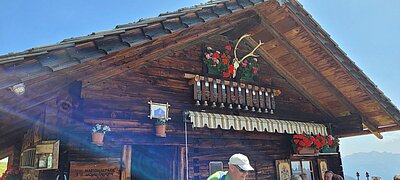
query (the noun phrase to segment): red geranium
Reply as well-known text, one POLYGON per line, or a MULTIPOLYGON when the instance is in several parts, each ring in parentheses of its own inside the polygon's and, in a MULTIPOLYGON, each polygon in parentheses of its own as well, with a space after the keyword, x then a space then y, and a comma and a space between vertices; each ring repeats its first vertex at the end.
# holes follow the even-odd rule
POLYGON ((229 54, 233 53, 231 51, 232 47, 230 45, 226 45, 225 48, 224 52, 221 52, 212 48, 213 47, 207 47, 205 52, 204 55, 203 61, 204 61, 208 68, 208 72, 211 73, 212 68, 212 73, 214 73, 214 75, 221 75, 226 78, 229 78, 234 71, 230 68, 230 64, 232 56, 229 54))
POLYGON ((231 46, 230 45, 226 45, 225 48, 226 50, 231 51, 231 46))
POLYGON ((318 134, 313 138, 313 143, 315 148, 318 150, 324 147, 325 145, 326 147, 327 141, 325 137, 318 134))
POLYGON ((293 136, 293 145, 295 150, 298 151, 302 150, 303 148, 310 147, 313 145, 313 141, 314 137, 310 135, 304 134, 297 134, 293 136))

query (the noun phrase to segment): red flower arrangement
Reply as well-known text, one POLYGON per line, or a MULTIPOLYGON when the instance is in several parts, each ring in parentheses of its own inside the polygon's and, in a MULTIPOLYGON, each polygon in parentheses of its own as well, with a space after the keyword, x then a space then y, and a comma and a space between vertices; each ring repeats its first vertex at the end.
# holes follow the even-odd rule
POLYGON ((328 135, 327 138, 327 145, 332 148, 334 148, 338 147, 340 143, 339 144, 339 139, 335 137, 331 136, 333 135, 328 135))
POLYGON ((311 135, 303 134, 295 134, 293 137, 293 141, 292 139, 294 149, 297 153, 298 152, 304 148, 312 147, 313 143, 313 140, 311 140, 315 138, 311 135))
POLYGON ((317 135, 297 134, 293 136, 292 144, 293 143, 294 151, 298 152, 304 148, 312 148, 318 150, 320 150, 326 148, 335 148, 340 145, 339 144, 339 139, 332 136, 333 135, 324 136, 317 134, 317 135))
POLYGON ((325 146, 326 146, 327 142, 327 139, 323 136, 318 134, 314 136, 313 141, 313 142, 315 149, 319 150, 325 146))
POLYGON ((231 52, 232 48, 230 45, 226 45, 224 53, 219 52, 221 51, 215 50, 211 47, 207 47, 205 52, 204 55, 204 61, 208 68, 210 74, 216 73, 221 74, 222 72, 223 77, 227 78, 234 74, 235 70, 233 65, 231 63, 232 55, 231 57, 231 52))
MULTIPOLYGON (((222 54, 220 51, 216 50, 211 47, 207 47, 203 59, 208 68, 208 73, 210 74, 214 74, 221 75, 225 78, 229 78, 231 75, 235 74, 235 68, 232 61, 232 46, 227 44, 224 48, 224 52, 222 54)), ((248 57, 241 63, 239 67, 240 69, 240 73, 242 78, 251 79, 253 79, 254 75, 257 74, 258 70, 258 65, 257 58, 249 57, 248 57)))

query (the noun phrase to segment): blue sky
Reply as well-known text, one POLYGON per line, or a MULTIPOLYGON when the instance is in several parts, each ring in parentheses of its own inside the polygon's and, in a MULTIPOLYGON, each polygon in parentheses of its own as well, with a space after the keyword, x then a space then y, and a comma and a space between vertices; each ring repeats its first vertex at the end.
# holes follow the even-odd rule
MULTIPOLYGON (((8 1, 4 0, 0 2, 0 55, 12 52, 19 52, 30 48, 44 45, 53 44, 67 38, 81 36, 99 31, 112 29, 117 25, 136 21, 141 18, 153 17, 163 12, 170 11, 204 2, 200 0, 118 0, 114 1, 96 0, 87 0, 83 1, 73 0, 60 0, 56 1, 44 0, 27 1, 21 0, 8 1)), ((399 60, 400 52, 397 44, 400 40, 398 33, 400 28, 400 10, 400 0, 388 0, 380 2, 373 0, 327 0, 323 1, 309 0, 300 0, 304 7, 331 36, 335 41, 378 87, 399 107, 400 103, 400 64, 399 60)), ((342 139, 341 152, 343 156, 358 152, 367 152, 371 151, 400 153, 400 131, 395 132, 383 133, 385 139, 379 140, 372 135, 368 135, 342 139)))

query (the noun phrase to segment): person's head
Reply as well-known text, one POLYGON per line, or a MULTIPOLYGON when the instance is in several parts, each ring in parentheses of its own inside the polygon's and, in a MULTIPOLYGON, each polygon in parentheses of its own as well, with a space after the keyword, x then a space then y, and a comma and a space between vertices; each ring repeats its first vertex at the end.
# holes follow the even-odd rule
POLYGON ((337 174, 335 174, 332 176, 332 180, 344 180, 343 177, 337 174))
POLYGON ((246 176, 248 175, 248 171, 253 170, 255 169, 250 165, 249 159, 244 155, 239 153, 231 156, 228 163, 229 164, 229 168, 228 172, 229 174, 232 178, 232 180, 245 180, 246 176))
POLYGON ((299 175, 296 175, 292 176, 290 180, 302 180, 302 179, 299 175))
POLYGON ((400 180, 400 174, 398 174, 394 176, 393 179, 396 180, 400 180))
POLYGON ((334 174, 332 171, 326 171, 324 174, 324 180, 332 180, 332 178, 334 174))

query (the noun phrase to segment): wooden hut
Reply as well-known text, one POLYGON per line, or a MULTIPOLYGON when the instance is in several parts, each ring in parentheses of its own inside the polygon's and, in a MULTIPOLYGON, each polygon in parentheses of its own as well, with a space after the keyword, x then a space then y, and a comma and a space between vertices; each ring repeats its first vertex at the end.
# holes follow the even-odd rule
POLYGON ((112 30, 95 33, 81 37, 66 39, 57 44, 29 49, 23 52, 0 55, 0 159, 8 156, 10 165, 21 168, 24 179, 53 179, 57 178, 85 179, 205 179, 217 168, 227 169, 228 158, 235 153, 247 154, 255 171, 249 173, 248 179, 284 179, 290 174, 306 173, 311 179, 321 179, 322 171, 328 168, 343 175, 340 152, 326 153, 298 154, 292 147, 293 134, 332 135, 339 137, 354 136, 372 133, 382 139, 381 132, 400 130, 400 112, 366 75, 347 56, 296 0, 232 0, 212 2, 164 14, 157 17, 117 26, 112 30), (104 142, 92 141, 92 127, 97 124, 110 127, 111 131, 105 133, 104 142), (166 136, 155 133, 155 124, 170 117, 166 124, 166 136), (242 58, 260 45, 260 40, 263 44, 254 51, 258 60, 242 58), (206 63, 212 51, 215 55, 217 49, 222 53, 217 57, 212 57, 210 63, 206 63), (245 70, 244 63, 249 66, 253 62, 251 71, 245 70), (244 34, 252 34, 240 40, 236 50, 235 46, 244 34), (215 66, 216 60, 225 66, 215 66), (231 47, 225 57, 220 57, 231 47), (240 68, 231 69, 236 63, 240 68), (234 60, 234 50, 238 60, 234 60))

